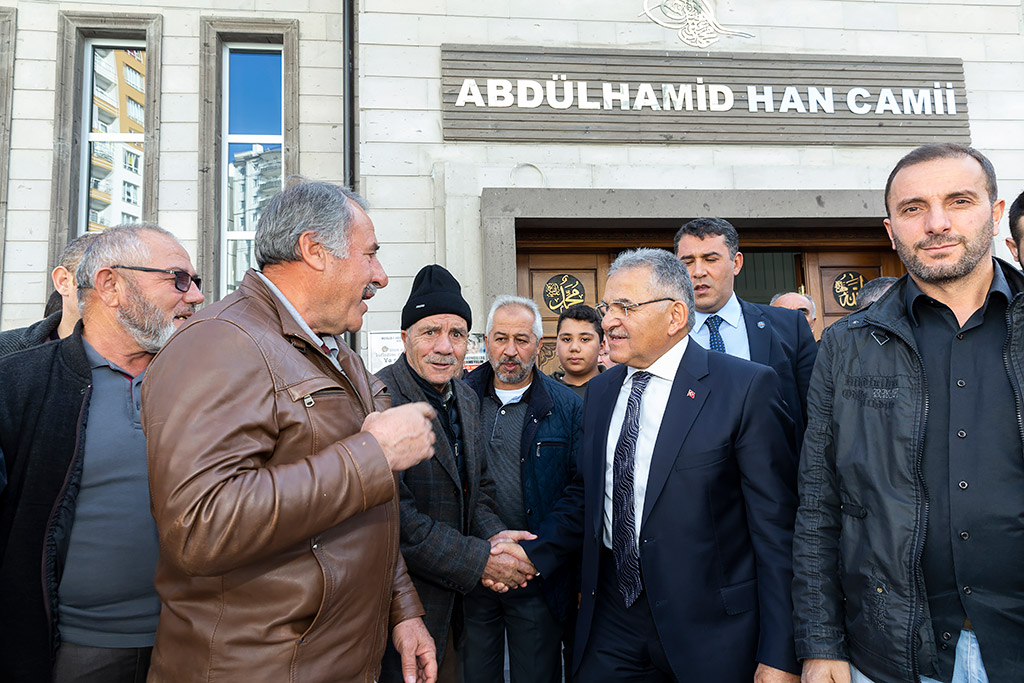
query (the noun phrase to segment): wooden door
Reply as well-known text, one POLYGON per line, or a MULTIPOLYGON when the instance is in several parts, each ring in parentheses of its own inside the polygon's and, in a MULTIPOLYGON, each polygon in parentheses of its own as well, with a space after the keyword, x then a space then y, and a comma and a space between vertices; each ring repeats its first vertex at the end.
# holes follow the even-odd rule
POLYGON ((608 253, 540 253, 536 254, 518 254, 517 261, 518 295, 533 299, 540 308, 544 334, 538 364, 542 371, 548 374, 562 369, 555 353, 555 339, 558 316, 565 308, 582 302, 593 307, 602 299, 610 258, 608 253))
POLYGON ((905 271, 895 252, 890 249, 804 252, 805 281, 809 293, 817 303, 818 314, 814 332, 819 339, 823 329, 832 323, 859 308, 857 293, 865 283, 879 276, 901 276, 905 271))

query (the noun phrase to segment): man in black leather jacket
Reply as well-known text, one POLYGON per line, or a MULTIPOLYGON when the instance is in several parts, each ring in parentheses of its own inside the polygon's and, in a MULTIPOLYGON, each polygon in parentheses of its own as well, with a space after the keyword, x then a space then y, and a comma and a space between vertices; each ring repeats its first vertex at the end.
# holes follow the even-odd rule
POLYGON ((923 146, 906 156, 894 169, 886 189, 887 229, 893 245, 909 272, 873 305, 832 325, 824 333, 808 396, 809 417, 800 470, 800 500, 794 544, 794 606, 797 655, 804 661, 804 683, 968 681, 1024 680, 1024 586, 1019 569, 1024 565, 1024 429, 1021 413, 1024 372, 1024 278, 1013 266, 992 257, 991 246, 1005 204, 997 198, 994 170, 978 151, 957 144, 923 146))

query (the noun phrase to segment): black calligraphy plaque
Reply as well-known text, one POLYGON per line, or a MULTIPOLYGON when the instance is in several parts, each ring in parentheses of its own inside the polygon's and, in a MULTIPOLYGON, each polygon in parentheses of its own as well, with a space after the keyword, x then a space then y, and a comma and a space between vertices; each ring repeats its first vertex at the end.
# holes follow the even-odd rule
POLYGON ((550 278, 544 286, 543 295, 544 301, 549 310, 557 314, 563 311, 571 306, 584 303, 586 294, 584 286, 579 279, 570 274, 559 274, 550 278))
POLYGON ((865 282, 863 275, 855 271, 846 271, 836 276, 833 282, 832 289, 835 301, 844 309, 852 311, 858 309, 858 294, 865 282))

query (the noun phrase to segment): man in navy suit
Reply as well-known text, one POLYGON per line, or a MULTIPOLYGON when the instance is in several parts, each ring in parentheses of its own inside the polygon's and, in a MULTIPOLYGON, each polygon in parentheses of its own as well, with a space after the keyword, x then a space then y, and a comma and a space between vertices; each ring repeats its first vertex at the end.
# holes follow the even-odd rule
POLYGON ((783 396, 796 429, 797 443, 801 444, 806 421, 806 396, 817 352, 817 345, 810 329, 800 314, 794 311, 742 301, 734 293, 734 279, 743 267, 743 254, 739 251, 738 232, 729 222, 719 218, 697 218, 681 227, 675 237, 674 253, 686 264, 694 289, 696 309, 695 320, 690 336, 704 348, 722 352, 772 367, 780 378, 783 396))
POLYGON ((552 572, 576 553, 582 551, 582 591, 574 657, 574 679, 591 683, 610 681, 692 681, 696 683, 797 683, 799 670, 794 651, 790 586, 792 578, 791 546, 796 503, 793 429, 781 399, 778 376, 769 368, 706 350, 688 339, 695 297, 685 266, 665 250, 643 249, 622 253, 611 266, 600 310, 615 367, 591 380, 585 403, 578 472, 565 497, 540 527, 537 540, 520 543, 542 577, 552 572))

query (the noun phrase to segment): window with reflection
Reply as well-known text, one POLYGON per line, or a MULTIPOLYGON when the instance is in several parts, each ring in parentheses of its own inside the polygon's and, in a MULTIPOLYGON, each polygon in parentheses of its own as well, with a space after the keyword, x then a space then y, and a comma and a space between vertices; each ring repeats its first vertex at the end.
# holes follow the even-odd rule
POLYGON ((225 44, 223 57, 222 112, 223 149, 224 153, 222 185, 221 296, 234 291, 248 269, 255 266, 253 243, 256 227, 263 209, 269 201, 282 188, 283 100, 283 59, 280 45, 225 44))
POLYGON ((83 137, 82 182, 81 193, 87 200, 80 203, 82 209, 77 232, 99 231, 140 217, 144 199, 141 193, 145 126, 144 86, 146 57, 143 41, 104 41, 96 39, 85 42, 85 64, 90 66, 83 73, 83 137))

